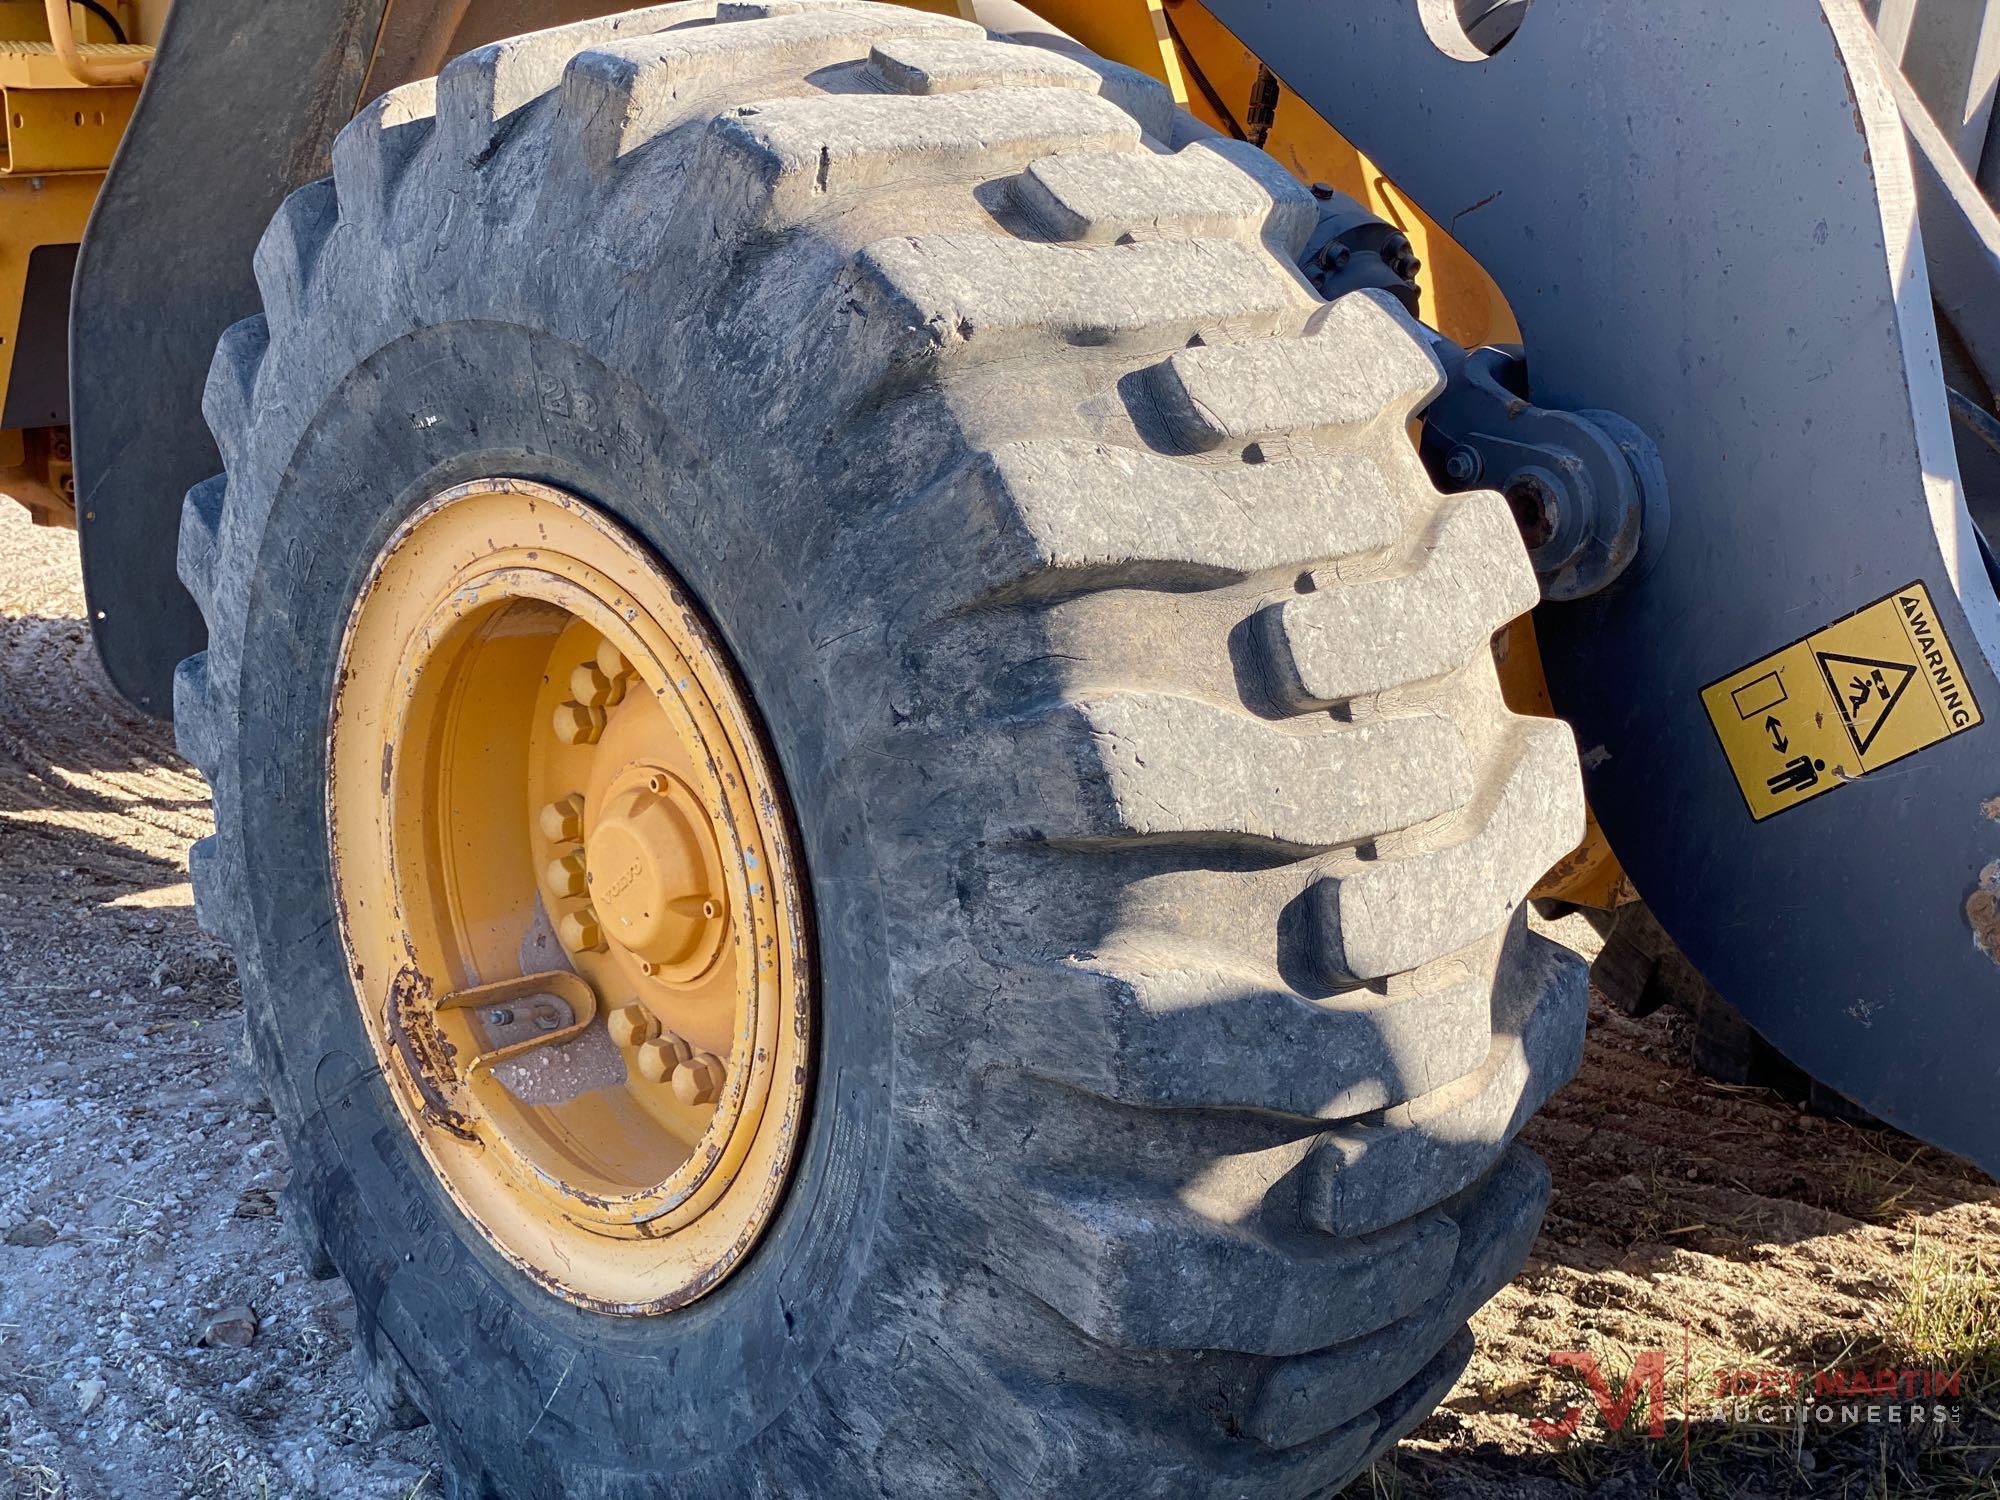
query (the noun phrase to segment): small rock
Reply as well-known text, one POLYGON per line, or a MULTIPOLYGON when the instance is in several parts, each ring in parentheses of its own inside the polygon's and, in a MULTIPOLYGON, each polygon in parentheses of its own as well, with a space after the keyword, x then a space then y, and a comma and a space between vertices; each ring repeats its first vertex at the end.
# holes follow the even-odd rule
POLYGON ((42 1248, 54 1244, 58 1237, 58 1233, 53 1223, 44 1216, 36 1216, 8 1228, 4 1237, 6 1244, 29 1248, 42 1248))
POLYGON ((198 1341, 204 1347, 247 1347, 252 1343, 260 1326, 255 1310, 246 1304, 223 1309, 208 1320, 198 1341))
POLYGON ((106 1387, 105 1383, 101 1378, 91 1377, 76 1382, 74 1387, 77 1395, 78 1408, 81 1415, 88 1416, 102 1403, 106 1387))

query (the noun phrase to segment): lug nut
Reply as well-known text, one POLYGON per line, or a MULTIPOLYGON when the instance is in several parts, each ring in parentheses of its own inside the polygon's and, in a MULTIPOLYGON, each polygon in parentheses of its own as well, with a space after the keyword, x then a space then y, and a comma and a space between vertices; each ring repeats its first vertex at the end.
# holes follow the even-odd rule
POLYGON ((630 1050, 650 1042, 659 1032, 658 1022, 643 1006, 635 1003, 626 1005, 612 1012, 607 1020, 607 1027, 613 1040, 620 1048, 630 1050))
POLYGON ((575 897, 583 895, 586 889, 586 859, 582 850, 572 850, 549 862, 545 871, 547 882, 556 895, 563 897, 575 897))
POLYGON ((607 945, 599 919, 593 908, 586 905, 578 910, 565 914, 558 925, 558 934, 565 947, 573 951, 596 952, 603 951, 607 945))
POLYGON ((622 679, 631 671, 630 664, 621 651, 608 640, 601 640, 594 660, 599 669, 612 679, 622 679))
POLYGON ((600 661, 587 661, 574 668, 570 681, 573 695, 585 705, 611 707, 622 701, 626 685, 623 675, 606 669, 600 661))
POLYGON ((644 1043, 638 1050, 637 1060, 640 1073, 650 1082, 659 1083, 678 1078, 680 1069, 692 1056, 692 1050, 686 1042, 671 1034, 664 1034, 657 1039, 644 1043))
POLYGON ((723 1064, 713 1054, 703 1053, 683 1061, 673 1072, 672 1085, 675 1095, 684 1105, 711 1104, 719 1095, 727 1074, 723 1064))
POLYGON ((559 706, 554 713, 554 727, 558 738, 565 744, 595 744, 601 735, 606 723, 605 708, 569 700, 559 706))
POLYGON ((571 794, 544 806, 539 815, 538 822, 544 837, 552 843, 570 843, 582 840, 584 804, 580 796, 571 794))

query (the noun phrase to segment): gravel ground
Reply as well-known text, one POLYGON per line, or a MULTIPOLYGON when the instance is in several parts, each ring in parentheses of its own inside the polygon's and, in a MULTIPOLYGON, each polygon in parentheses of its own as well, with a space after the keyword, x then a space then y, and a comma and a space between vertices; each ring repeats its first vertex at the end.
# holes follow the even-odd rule
MULTIPOLYGON (((153 1500, 157 1497, 407 1497, 438 1494, 428 1432, 384 1432, 358 1390, 350 1358, 351 1304, 341 1283, 311 1281, 275 1211, 287 1161, 264 1107, 231 1062, 241 1006, 230 957, 196 930, 184 854, 211 826, 204 782, 174 754, 170 730, 127 709, 105 682, 89 643, 72 534, 29 528, 21 511, 0 497, 0 1007, 22 1025, 0 1062, 0 1446, 13 1500, 153 1500), (211 1321, 247 1306, 257 1325, 247 1347, 202 1345, 211 1321)), ((221 1320, 218 1338, 250 1331, 241 1317, 221 1320)))
MULTIPOLYGON (((435 1451, 427 1433, 385 1430, 359 1391, 350 1357, 351 1305, 340 1283, 309 1280, 276 1211, 287 1163, 270 1118, 232 1061, 241 1007, 230 960, 194 924, 184 851, 210 824, 203 782, 173 754, 170 732, 122 706, 91 655, 71 535, 37 530, 0 500, 0 1006, 23 1027, 0 1061, 0 1455, 14 1500, 436 1496, 435 1451)), ((1811 1118, 1771 1094, 1707 1084, 1688 1070, 1685 1025, 1672 1016, 1633 1022, 1597 1006, 1582 1074, 1526 1132, 1555 1169, 1555 1202, 1528 1271, 1477 1318, 1481 1351, 1440 1411, 1350 1496, 2000 1496, 1992 1471, 2000 1452, 2000 1296, 1986 1264, 2000 1221, 1996 1189, 1966 1166, 1891 1133, 1811 1118), (1715 1374, 1859 1367, 1963 1369, 1957 1420, 1938 1434, 1872 1424, 1721 1421, 1710 1411, 1715 1374), (1647 1350, 1667 1355, 1663 1436, 1644 1433, 1645 1408, 1614 1433, 1597 1414, 1580 1378, 1550 1364, 1562 1349, 1595 1354, 1614 1394, 1647 1350), (1574 1405, 1583 1417, 1573 1437, 1550 1443, 1529 1426, 1574 1405)), ((1557 934, 1585 946, 1589 933, 1572 920, 1557 934)))

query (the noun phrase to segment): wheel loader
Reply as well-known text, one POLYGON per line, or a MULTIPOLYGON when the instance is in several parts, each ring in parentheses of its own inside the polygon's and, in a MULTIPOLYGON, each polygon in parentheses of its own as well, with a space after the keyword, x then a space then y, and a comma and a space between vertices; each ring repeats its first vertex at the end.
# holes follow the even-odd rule
POLYGON ((2000 523, 2000 229, 1989 206, 2000 9, 1905 0, 1601 6, 1586 0, 684 0, 637 10, 572 0, 0 0, 0 488, 79 536, 92 626, 110 680, 174 732, 213 790, 217 829, 189 854, 199 919, 235 949, 251 1052, 293 1163, 284 1209, 315 1275, 348 1280, 367 1388, 394 1418, 435 1425, 455 1496, 1314 1496, 1341 1487, 1432 1410, 1470 1357, 1469 1318, 1524 1261, 1551 1188, 1520 1128, 1579 1063, 1589 982, 1582 959, 1529 927, 1531 900, 1606 927, 1605 990, 1635 1008, 1696 985, 1823 1088, 1991 1169, 2000 1158, 2000 796, 1994 524, 2000 523))

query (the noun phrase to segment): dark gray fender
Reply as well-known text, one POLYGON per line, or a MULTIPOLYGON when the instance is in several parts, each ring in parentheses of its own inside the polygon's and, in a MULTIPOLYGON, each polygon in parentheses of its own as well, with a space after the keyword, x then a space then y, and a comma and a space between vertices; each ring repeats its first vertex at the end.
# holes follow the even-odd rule
POLYGON ((84 580, 97 646, 114 685, 134 704, 163 718, 170 713, 173 666, 204 644, 204 623, 174 571, 182 495, 221 466, 199 405, 211 354, 222 330, 259 308, 251 252, 285 194, 326 172, 331 138, 352 114, 385 0, 176 0, 141 99, 90 220, 72 292, 70 389, 84 580))

